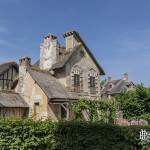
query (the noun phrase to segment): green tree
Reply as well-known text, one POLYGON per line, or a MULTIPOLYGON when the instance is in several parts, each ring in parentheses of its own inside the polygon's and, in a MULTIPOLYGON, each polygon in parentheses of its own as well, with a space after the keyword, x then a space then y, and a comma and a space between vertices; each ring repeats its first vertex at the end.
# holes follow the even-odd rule
POLYGON ((129 119, 134 118, 140 119, 141 118, 148 120, 150 119, 150 88, 147 88, 142 85, 141 85, 137 86, 137 87, 135 91, 131 91, 125 92, 117 96, 116 99, 120 104, 125 118, 129 119))

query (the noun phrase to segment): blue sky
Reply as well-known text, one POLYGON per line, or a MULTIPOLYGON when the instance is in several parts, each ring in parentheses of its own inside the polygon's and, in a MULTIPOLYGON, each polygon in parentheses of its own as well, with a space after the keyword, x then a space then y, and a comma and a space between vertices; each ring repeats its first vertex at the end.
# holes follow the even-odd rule
POLYGON ((31 57, 33 62, 39 58, 39 46, 44 36, 45 35, 50 32, 58 36, 59 40, 63 45, 64 41, 61 33, 73 29, 78 31, 83 39, 96 57, 98 61, 103 67, 107 75, 106 76, 111 76, 115 79, 120 78, 126 71, 129 75, 129 79, 139 83, 141 82, 150 87, 150 8, 150 0, 85 0, 13 0, 0 0, 0 63, 11 60, 17 60, 23 56, 27 56, 31 57))

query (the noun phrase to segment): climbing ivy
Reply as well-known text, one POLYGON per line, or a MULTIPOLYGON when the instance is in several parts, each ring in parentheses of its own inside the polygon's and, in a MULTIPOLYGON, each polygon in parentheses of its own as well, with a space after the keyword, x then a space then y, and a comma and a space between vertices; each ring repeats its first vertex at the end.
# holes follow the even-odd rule
POLYGON ((90 113, 88 113, 90 120, 91 121, 95 121, 110 122, 112 123, 116 117, 117 105, 117 104, 114 99, 109 99, 97 100, 81 99, 80 100, 72 104, 71 108, 71 112, 72 111, 75 113, 77 121, 78 120, 84 120, 84 118, 82 114, 83 111, 86 110, 90 113))

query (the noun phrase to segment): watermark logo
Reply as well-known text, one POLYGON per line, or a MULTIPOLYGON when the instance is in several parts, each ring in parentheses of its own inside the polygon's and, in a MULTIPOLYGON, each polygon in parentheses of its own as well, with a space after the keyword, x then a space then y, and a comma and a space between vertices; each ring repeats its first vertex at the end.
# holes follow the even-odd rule
POLYGON ((150 132, 146 131, 145 129, 141 129, 140 132, 140 140, 146 142, 148 142, 149 144, 150 140, 150 132))

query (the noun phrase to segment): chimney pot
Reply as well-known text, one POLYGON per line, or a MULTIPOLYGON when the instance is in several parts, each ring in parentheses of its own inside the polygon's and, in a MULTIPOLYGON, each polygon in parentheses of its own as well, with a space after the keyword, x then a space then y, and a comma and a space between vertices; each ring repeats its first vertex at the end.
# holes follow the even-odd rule
POLYGON ((73 31, 65 32, 63 35, 64 39, 65 37, 66 48, 67 52, 69 49, 69 52, 71 48, 72 49, 78 44, 79 40, 79 35, 76 31, 72 30, 73 31))
POLYGON ((127 81, 128 79, 128 74, 126 73, 124 73, 123 77, 124 78, 122 79, 127 81))
POLYGON ((21 57, 23 58, 19 59, 19 62, 20 66, 30 66, 31 64, 31 58, 27 57, 21 57))

